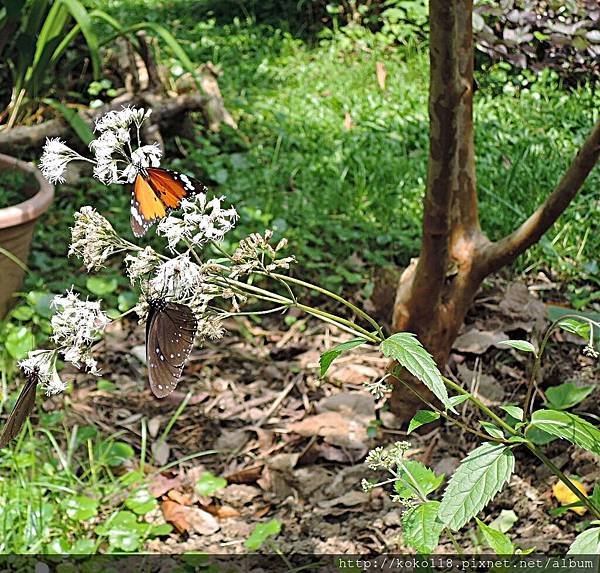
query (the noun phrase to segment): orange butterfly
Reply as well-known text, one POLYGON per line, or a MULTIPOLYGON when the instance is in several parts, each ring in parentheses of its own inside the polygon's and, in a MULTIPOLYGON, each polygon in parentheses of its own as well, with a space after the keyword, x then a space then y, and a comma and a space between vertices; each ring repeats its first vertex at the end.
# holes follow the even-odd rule
POLYGON ((168 212, 179 207, 183 198, 188 198, 200 192, 206 192, 207 188, 199 181, 180 173, 166 169, 149 167, 140 169, 135 180, 131 201, 131 214, 130 221, 133 232, 136 237, 140 237, 144 235, 152 224, 165 217, 168 212))

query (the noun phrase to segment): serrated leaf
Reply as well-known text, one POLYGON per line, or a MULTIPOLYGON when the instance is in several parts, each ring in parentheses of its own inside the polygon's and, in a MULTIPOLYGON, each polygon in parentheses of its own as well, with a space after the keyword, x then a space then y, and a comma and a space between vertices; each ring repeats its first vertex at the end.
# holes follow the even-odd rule
POLYGON ((512 452, 508 446, 486 442, 471 452, 461 463, 450 480, 442 498, 439 516, 441 521, 455 531, 459 529, 480 511, 502 488, 514 470, 515 461, 512 452))
POLYGON ((513 348, 524 352, 528 352, 536 354, 536 350, 534 346, 530 342, 521 340, 505 340, 507 341, 502 341, 497 344, 499 347, 500 345, 513 348))
POLYGON ((414 376, 426 385, 437 398, 448 408, 455 412, 453 407, 449 402, 447 391, 438 368, 432 356, 428 353, 414 334, 405 332, 394 334, 382 342, 380 346, 381 352, 386 356, 394 359, 414 376))
POLYGON ((399 468, 398 473, 399 479, 395 482, 394 487, 397 494, 404 499, 421 498, 416 491, 415 482, 418 484, 420 495, 426 496, 438 489, 444 479, 444 474, 437 476, 434 471, 427 467, 421 462, 414 460, 404 460, 399 468))
POLYGON ((516 406, 510 405, 503 405, 499 407, 503 410, 513 418, 519 421, 523 421, 524 417, 524 413, 522 408, 516 406))
POLYGON ((504 436, 502 430, 493 424, 485 421, 480 421, 481 425, 489 435, 493 437, 502 439, 504 436))
POLYGON ((409 434, 416 429, 421 426, 432 422, 440 418, 440 413, 434 411, 428 410, 419 410, 410 421, 407 432, 409 434))
POLYGON ((600 527, 592 527, 592 528, 585 530, 576 537, 569 549, 567 555, 595 555, 600 554, 600 527))
POLYGON ((493 528, 487 525, 480 520, 476 518, 477 523, 487 545, 498 555, 510 555, 514 554, 515 548, 509 537, 504 533, 493 528))
POLYGON ((320 376, 323 377, 326 373, 332 363, 343 353, 366 343, 367 340, 360 338, 356 338, 337 345, 325 352, 320 357, 320 376))
POLYGON ((546 397, 548 401, 548 405, 553 409, 558 410, 565 410, 574 406, 581 402, 590 394, 594 391, 594 386, 585 386, 579 387, 571 382, 564 382, 566 383, 551 387, 546 390, 546 397))
POLYGON ((600 432, 595 426, 576 415, 568 412, 553 410, 540 410, 533 413, 530 427, 536 428, 554 436, 567 440, 574 444, 579 446, 588 451, 600 456, 600 432))
POLYGON ((433 552, 438 544, 443 525, 437 518, 440 502, 434 501, 430 501, 409 509, 402 515, 403 536, 404 542, 420 553, 428 554, 433 552))

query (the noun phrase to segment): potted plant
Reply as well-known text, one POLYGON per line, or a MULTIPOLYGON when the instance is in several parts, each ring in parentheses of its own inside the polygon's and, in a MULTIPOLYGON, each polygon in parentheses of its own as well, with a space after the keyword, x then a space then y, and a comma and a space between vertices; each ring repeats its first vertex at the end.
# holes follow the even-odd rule
POLYGON ((4 316, 10 307, 14 292, 20 288, 26 269, 26 263, 30 248, 33 230, 36 221, 49 207, 54 197, 54 186, 44 179, 40 171, 35 167, 25 162, 0 153, 0 318, 4 316))

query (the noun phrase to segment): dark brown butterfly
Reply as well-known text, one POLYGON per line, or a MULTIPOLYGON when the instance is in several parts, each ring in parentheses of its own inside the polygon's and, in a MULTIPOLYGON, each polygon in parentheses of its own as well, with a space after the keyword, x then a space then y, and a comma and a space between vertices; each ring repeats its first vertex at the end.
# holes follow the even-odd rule
POLYGON ((131 212, 130 223, 135 236, 142 237, 153 223, 163 218, 170 211, 179 207, 183 199, 208 190, 201 182, 178 172, 157 168, 141 168, 135 180, 131 200, 131 212))
POLYGON ((189 306, 182 304, 167 301, 163 298, 148 300, 149 309, 146 326, 146 357, 150 387, 156 397, 163 398, 172 392, 176 387, 182 372, 184 365, 190 354, 198 326, 198 322, 189 306))
POLYGON ((39 380, 38 373, 34 371, 26 375, 27 380, 7 421, 0 436, 0 448, 4 448, 8 443, 18 435, 23 425, 33 410, 35 403, 36 391, 39 380))

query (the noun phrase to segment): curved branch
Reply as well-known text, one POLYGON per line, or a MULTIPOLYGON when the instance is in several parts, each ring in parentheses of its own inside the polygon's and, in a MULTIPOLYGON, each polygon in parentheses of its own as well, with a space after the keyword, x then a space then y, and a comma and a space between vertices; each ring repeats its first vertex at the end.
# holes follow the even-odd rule
POLYGON ((486 247, 482 254, 481 268, 485 275, 494 272, 503 266, 512 262, 515 258, 540 239, 543 234, 552 226, 574 198, 600 157, 600 119, 571 163, 568 169, 557 186, 542 205, 524 222, 513 233, 486 247))

